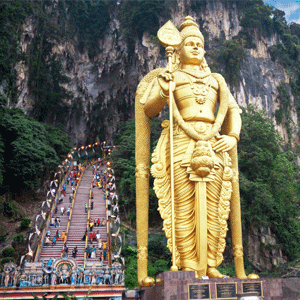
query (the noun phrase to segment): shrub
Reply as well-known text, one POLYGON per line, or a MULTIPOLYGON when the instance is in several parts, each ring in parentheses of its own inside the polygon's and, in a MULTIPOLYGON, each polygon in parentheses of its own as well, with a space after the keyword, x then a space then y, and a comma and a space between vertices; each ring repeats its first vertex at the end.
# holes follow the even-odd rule
POLYGON ((8 217, 12 217, 15 213, 16 209, 15 206, 15 202, 13 201, 11 202, 4 202, 3 205, 3 214, 8 217))
POLYGON ((0 225, 0 242, 1 242, 5 241, 7 233, 6 232, 5 226, 4 225, 0 225))
POLYGON ((6 257, 1 259, 1 264, 3 265, 10 262, 14 262, 16 260, 12 257, 6 257))
POLYGON ((28 228, 31 222, 31 219, 27 217, 26 217, 22 219, 21 222, 21 229, 25 229, 28 228))
POLYGON ((15 252, 14 248, 10 247, 7 247, 3 249, 2 252, 2 257, 13 257, 15 252))
POLYGON ((18 234, 13 237, 13 241, 16 243, 22 243, 24 240, 24 238, 23 234, 18 234))

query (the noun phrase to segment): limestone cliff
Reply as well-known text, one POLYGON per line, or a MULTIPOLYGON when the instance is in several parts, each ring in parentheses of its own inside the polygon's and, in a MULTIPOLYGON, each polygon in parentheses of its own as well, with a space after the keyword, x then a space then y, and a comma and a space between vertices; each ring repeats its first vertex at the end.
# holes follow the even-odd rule
MULTIPOLYGON (((128 54, 128 46, 123 37, 118 18, 118 10, 120 3, 116 2, 103 38, 99 42, 97 55, 91 59, 86 50, 81 53, 76 49, 74 40, 66 39, 58 43, 53 43, 52 52, 61 56, 64 73, 69 78, 69 82, 62 85, 72 93, 73 99, 80 99, 80 113, 74 113, 74 100, 67 100, 68 111, 65 117, 64 128, 74 143, 82 143, 89 139, 98 139, 100 134, 100 139, 112 140, 112 133, 117 130, 118 122, 133 117, 133 112, 135 90, 138 83, 145 74, 155 68, 164 67, 166 63, 166 57, 157 42, 148 32, 144 32, 142 39, 136 39, 133 53, 128 54)), ((276 40, 274 36, 262 39, 254 39, 256 49, 248 50, 239 73, 238 83, 233 89, 234 95, 240 105, 245 107, 250 104, 255 104, 267 110, 270 117, 274 119, 274 114, 279 105, 277 98, 278 94, 277 86, 284 82, 293 102, 287 74, 283 67, 272 61, 267 50, 269 46, 274 44, 276 40)), ((170 9, 173 23, 178 26, 187 14, 191 14, 201 26, 206 38, 206 43, 205 47, 208 55, 216 47, 215 39, 228 40, 237 35, 241 28, 239 22, 243 15, 234 2, 228 2, 219 0, 209 1, 206 6, 197 11, 192 11, 191 0, 178 0, 176 5, 170 9)), ((17 106, 30 114, 34 107, 35 101, 28 85, 28 65, 21 61, 15 66, 18 74, 18 97, 17 106)), ((34 19, 27 19, 23 27, 23 32, 20 44, 23 51, 29 55, 29 49, 36 33, 34 19)), ((296 129, 298 126, 297 115, 294 108, 292 108, 292 119, 296 129)), ((277 125, 278 132, 287 140, 285 128, 277 125)), ((167 19, 161 19, 160 24, 164 23, 167 19)), ((208 58, 209 62, 213 61, 208 58)))

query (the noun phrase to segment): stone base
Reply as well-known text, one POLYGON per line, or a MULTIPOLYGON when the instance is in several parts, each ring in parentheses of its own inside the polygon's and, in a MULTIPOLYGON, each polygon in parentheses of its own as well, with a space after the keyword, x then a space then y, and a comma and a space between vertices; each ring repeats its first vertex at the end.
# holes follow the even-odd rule
POLYGON ((219 279, 209 279, 207 280, 195 278, 195 272, 191 271, 180 271, 176 272, 163 272, 157 276, 157 282, 155 286, 148 288, 143 288, 144 292, 142 300, 163 300, 183 300, 206 299, 237 299, 236 294, 240 294, 260 290, 262 299, 269 300, 293 300, 300 299, 300 282, 299 278, 291 278, 251 279, 239 279, 235 278, 219 279))

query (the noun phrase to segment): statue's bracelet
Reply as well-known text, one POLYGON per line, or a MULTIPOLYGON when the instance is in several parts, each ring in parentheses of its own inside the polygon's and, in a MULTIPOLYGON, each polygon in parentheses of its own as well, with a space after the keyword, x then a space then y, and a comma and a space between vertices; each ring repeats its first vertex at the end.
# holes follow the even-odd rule
POLYGON ((168 95, 165 95, 163 91, 164 90, 160 90, 160 96, 163 98, 168 98, 168 95))
POLYGON ((239 136, 235 133, 229 133, 228 136, 230 136, 236 138, 237 142, 239 142, 239 136))

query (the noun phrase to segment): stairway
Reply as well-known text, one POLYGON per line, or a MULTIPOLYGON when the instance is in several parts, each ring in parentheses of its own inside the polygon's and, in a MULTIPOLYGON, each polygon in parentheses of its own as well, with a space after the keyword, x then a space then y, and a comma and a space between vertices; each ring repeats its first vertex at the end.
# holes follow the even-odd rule
POLYGON ((63 247, 63 243, 64 243, 61 238, 57 239, 56 245, 52 246, 52 240, 58 230, 60 238, 62 234, 62 232, 66 232, 68 222, 68 218, 69 218, 66 212, 69 206, 70 207, 71 207, 71 203, 69 201, 69 197, 72 193, 71 187, 71 183, 69 183, 66 188, 66 195, 64 198, 63 202, 57 202, 57 213, 54 212, 53 216, 54 218, 58 217, 61 221, 57 227, 55 229, 55 226, 50 226, 50 230, 51 234, 49 240, 50 238, 50 245, 47 246, 45 243, 41 251, 40 258, 39 256, 39 261, 43 261, 41 260, 47 261, 50 257, 56 259, 61 257, 61 255, 63 247), (63 215, 62 215, 61 211, 61 207, 65 207, 65 211, 63 215))
MULTIPOLYGON (((94 199, 90 201, 94 201, 93 209, 90 210, 90 217, 93 221, 96 219, 100 218, 100 221, 105 220, 105 226, 94 226, 93 228, 93 232, 99 232, 100 233, 102 242, 107 242, 107 236, 106 215, 106 202, 104 198, 104 194, 102 190, 97 187, 93 187, 92 190, 94 194, 94 199)), ((95 245, 97 249, 96 252, 96 259, 88 258, 87 260, 88 262, 95 261, 99 261, 100 253, 103 250, 99 250, 98 246, 98 242, 94 241, 91 246, 91 247, 95 245)), ((103 173, 104 171, 104 167, 99 167, 97 171, 98 173, 102 170, 103 173)), ((108 254, 105 261, 104 260, 104 265, 106 265, 107 263, 108 254)), ((88 232, 89 234, 90 232, 90 228, 88 232)))
MULTIPOLYGON (((67 238, 67 243, 69 251, 69 257, 73 258, 72 255, 72 250, 77 246, 78 251, 75 259, 78 266, 83 266, 84 264, 85 240, 82 240, 87 227, 88 215, 85 211, 85 203, 88 204, 92 181, 94 177, 94 171, 92 167, 88 167, 84 172, 76 192, 75 200, 67 238)), ((98 218, 102 221, 103 217, 106 221, 106 209, 104 195, 102 191, 96 187, 92 189, 94 196, 94 200, 90 200, 94 202, 93 208, 90 212, 90 216, 93 220, 98 218)), ((61 222, 59 227, 50 226, 51 230, 50 242, 58 229, 60 234, 67 229, 68 218, 67 214, 61 215, 60 209, 63 204, 67 208, 72 205, 69 202, 69 195, 71 192, 70 182, 67 186, 67 192, 63 203, 58 205, 58 212, 53 217, 57 216, 61 218, 61 222)), ((43 246, 39 260, 40 261, 46 261, 51 257, 55 259, 60 259, 63 246, 63 242, 60 238, 52 248, 51 244, 48 246, 43 246)), ((107 232, 106 225, 102 227, 94 227, 92 231, 100 232, 102 241, 107 241, 107 232)), ((98 248, 98 242, 92 242, 97 247, 96 254, 96 259, 87 258, 87 261, 99 261, 100 250, 98 248)), ((107 265, 107 257, 103 264, 107 265)), ((104 166, 100 168, 104 171, 104 166)))

